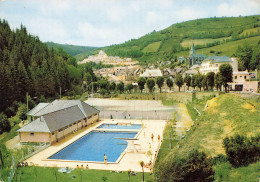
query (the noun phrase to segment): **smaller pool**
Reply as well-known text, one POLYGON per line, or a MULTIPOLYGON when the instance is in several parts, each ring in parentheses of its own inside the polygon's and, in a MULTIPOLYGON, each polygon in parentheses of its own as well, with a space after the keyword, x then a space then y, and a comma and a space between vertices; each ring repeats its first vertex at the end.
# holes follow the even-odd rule
POLYGON ((97 128, 101 129, 99 128, 106 129, 137 129, 135 130, 141 129, 141 124, 130 124, 132 125, 128 124, 105 124, 105 123, 101 125, 97 128))

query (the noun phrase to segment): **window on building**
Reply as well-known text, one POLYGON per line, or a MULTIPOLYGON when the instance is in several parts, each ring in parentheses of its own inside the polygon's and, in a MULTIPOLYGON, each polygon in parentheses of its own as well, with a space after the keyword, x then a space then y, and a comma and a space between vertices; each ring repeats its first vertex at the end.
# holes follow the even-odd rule
POLYGON ((56 133, 52 132, 52 136, 53 135, 56 133))
POLYGON ((246 79, 246 76, 244 76, 244 79, 246 79))
POLYGON ((235 76, 235 79, 237 79, 237 76, 235 76))
POLYGON ((34 136, 34 133, 30 133, 30 136, 34 136))

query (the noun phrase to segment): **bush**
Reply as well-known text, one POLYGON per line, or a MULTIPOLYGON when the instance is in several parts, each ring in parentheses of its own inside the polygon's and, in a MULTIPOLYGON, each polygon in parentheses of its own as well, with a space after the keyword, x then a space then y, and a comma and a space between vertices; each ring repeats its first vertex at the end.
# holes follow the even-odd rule
POLYGON ((0 134, 2 134, 4 132, 9 132, 11 130, 11 126, 8 120, 6 115, 4 113, 0 113, 0 134))
POLYGON ((238 135, 235 136, 230 138, 226 137, 223 141, 224 146, 228 159, 228 160, 232 165, 234 167, 246 166, 251 163, 258 161, 260 158, 260 135, 259 135, 255 137, 248 138, 244 136, 238 135))
POLYGON ((180 158, 172 155, 174 154, 172 153, 166 157, 164 161, 160 164, 158 173, 159 181, 165 182, 172 181, 180 182, 181 181, 194 181, 194 182, 198 181, 200 182, 213 181, 214 177, 213 165, 212 158, 205 156, 207 155, 203 152, 199 152, 198 150, 192 150, 194 151, 190 152, 188 156, 180 158))

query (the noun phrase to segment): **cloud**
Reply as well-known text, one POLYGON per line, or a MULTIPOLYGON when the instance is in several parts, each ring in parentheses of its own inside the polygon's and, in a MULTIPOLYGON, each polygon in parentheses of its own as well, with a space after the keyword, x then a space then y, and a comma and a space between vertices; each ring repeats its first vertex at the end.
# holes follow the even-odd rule
POLYGON ((235 16, 244 15, 242 16, 248 15, 259 14, 260 10, 260 1, 258 0, 237 0, 235 3, 231 1, 227 2, 224 2, 217 6, 217 16, 235 16))
POLYGON ((148 12, 146 16, 146 24, 149 25, 154 25, 160 23, 163 19, 163 17, 155 12, 148 12))
POLYGON ((42 41, 52 41, 56 42, 61 43, 69 37, 69 33, 67 29, 63 25, 60 21, 56 20, 56 19, 37 18, 28 21, 23 24, 28 28, 29 32, 40 37, 42 41))

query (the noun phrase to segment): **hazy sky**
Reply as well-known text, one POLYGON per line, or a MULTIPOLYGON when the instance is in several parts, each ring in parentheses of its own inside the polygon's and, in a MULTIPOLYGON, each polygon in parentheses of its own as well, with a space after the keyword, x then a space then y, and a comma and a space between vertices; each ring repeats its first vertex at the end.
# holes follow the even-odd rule
POLYGON ((42 41, 51 41, 59 43, 64 43, 77 45, 96 46, 105 46, 124 42, 132 38, 137 38, 146 34, 154 30, 161 30, 175 23, 199 18, 228 16, 251 15, 260 14, 260 0, 4 0, 0 1, 0 18, 7 20, 13 29, 20 26, 21 24, 25 25, 31 34, 39 36, 42 41))

